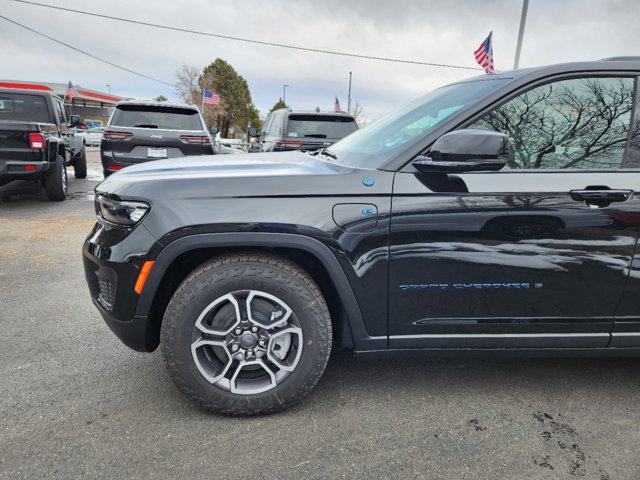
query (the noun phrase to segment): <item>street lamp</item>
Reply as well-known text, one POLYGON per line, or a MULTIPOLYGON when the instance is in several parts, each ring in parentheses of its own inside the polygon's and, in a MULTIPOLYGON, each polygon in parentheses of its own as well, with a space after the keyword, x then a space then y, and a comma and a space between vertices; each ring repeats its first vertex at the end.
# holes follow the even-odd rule
POLYGON ((290 85, 285 84, 284 86, 283 84, 283 103, 286 103, 286 88, 290 85))

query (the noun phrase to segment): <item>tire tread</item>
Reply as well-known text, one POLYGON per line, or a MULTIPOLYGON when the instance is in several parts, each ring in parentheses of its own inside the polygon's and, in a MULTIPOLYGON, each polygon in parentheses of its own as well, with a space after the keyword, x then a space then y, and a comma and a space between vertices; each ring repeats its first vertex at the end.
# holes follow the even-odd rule
MULTIPOLYGON (((167 307, 161 330, 161 347, 167 367, 175 383, 184 395, 204 410, 231 416, 248 416, 269 414, 284 410, 300 402, 313 388, 321 376, 328 362, 332 340, 332 331, 329 310, 319 287, 308 273, 289 259, 283 256, 253 252, 247 252, 221 256, 205 263, 191 272, 183 281, 174 294, 167 307), (284 400, 279 398, 277 403, 266 406, 256 405, 252 398, 244 398, 245 408, 224 408, 207 400, 194 391, 179 374, 175 356, 170 346, 175 329, 176 312, 183 311, 189 301, 196 296, 199 284, 207 286, 211 279, 204 274, 219 268, 233 265, 237 266, 233 271, 233 276, 262 274, 256 267, 275 267, 281 270, 273 275, 272 280, 289 280, 287 274, 303 284, 294 293, 301 295, 303 290, 308 289, 308 294, 301 299, 309 303, 309 308, 314 308, 318 311, 314 316, 319 332, 320 353, 317 357, 312 373, 294 395, 284 400)), ((293 288, 292 281, 287 286, 293 288)))

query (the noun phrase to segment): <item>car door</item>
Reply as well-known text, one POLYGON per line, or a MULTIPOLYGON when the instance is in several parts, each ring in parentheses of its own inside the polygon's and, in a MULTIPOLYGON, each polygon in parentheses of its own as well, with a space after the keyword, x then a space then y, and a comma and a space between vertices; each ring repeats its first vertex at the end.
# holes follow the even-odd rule
POLYGON ((630 129, 636 78, 629 76, 584 76, 575 78, 558 78, 532 86, 470 120, 462 127, 487 129, 507 133, 513 146, 507 167, 500 172, 480 172, 455 175, 400 172, 395 177, 390 232, 389 348, 576 347, 605 347, 609 342, 614 312, 624 290, 638 234, 637 223, 624 221, 640 214, 640 172, 626 164, 637 141, 630 129))

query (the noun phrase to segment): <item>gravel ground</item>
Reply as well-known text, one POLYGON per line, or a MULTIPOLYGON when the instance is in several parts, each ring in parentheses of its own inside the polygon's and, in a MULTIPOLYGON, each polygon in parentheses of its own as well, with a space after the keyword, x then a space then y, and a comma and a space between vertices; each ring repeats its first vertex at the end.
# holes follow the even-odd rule
POLYGON ((70 179, 70 199, 61 203, 47 202, 38 186, 14 183, 0 188, 0 369, 0 478, 16 479, 53 478, 303 478, 548 479, 563 478, 618 479, 640 477, 640 359, 418 359, 363 362, 335 352, 322 379, 307 401, 284 413, 260 418, 238 419, 219 417, 200 411, 179 394, 166 373, 160 353, 140 354, 125 348, 107 328, 90 301, 83 276, 80 247, 94 220, 91 190, 101 178, 96 150, 89 153, 90 176, 85 180, 70 179))

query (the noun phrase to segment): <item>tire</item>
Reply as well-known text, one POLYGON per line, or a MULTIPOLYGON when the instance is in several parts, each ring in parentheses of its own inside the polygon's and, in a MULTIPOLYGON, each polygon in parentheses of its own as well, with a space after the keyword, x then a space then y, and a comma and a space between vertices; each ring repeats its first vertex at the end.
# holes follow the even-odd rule
POLYGON ((60 155, 57 155, 55 163, 43 174, 43 183, 47 197, 50 201, 62 201, 66 199, 67 187, 67 172, 64 157, 60 155))
POLYGON ((330 355, 332 336, 331 320, 326 303, 318 286, 306 272, 286 258, 261 254, 243 253, 214 259, 192 271, 174 293, 165 313, 161 331, 161 347, 170 376, 181 391, 203 409, 221 414, 240 416, 267 414, 286 409, 301 401, 313 388, 323 373, 330 355))
POLYGON ((87 174, 87 161, 85 148, 83 147, 81 151, 80 155, 75 158, 73 163, 74 169, 74 176, 78 179, 82 179, 86 178, 87 174))

